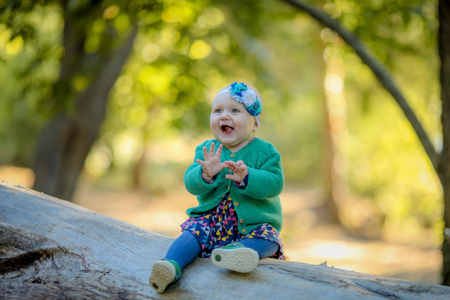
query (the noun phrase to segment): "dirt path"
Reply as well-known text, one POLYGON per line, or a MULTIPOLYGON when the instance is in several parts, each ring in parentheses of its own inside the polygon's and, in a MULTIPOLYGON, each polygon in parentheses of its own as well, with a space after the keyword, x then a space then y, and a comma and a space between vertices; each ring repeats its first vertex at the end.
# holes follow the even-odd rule
MULTIPOLYGON (((439 284, 442 258, 440 250, 436 248, 422 248, 417 246, 389 244, 378 241, 359 240, 351 237, 338 227, 318 223, 313 212, 310 208, 314 200, 314 193, 306 191, 285 193, 283 199, 283 208, 286 213, 282 235, 286 255, 289 260, 313 264, 320 264, 326 262, 328 266, 365 273, 408 280, 439 284)), ((123 193, 92 190, 86 187, 81 187, 75 196, 75 203, 92 210, 155 232, 175 238, 180 234, 179 226, 186 218, 185 210, 196 203, 195 198, 183 190, 172 191, 160 196, 152 196, 141 193, 123 193)))

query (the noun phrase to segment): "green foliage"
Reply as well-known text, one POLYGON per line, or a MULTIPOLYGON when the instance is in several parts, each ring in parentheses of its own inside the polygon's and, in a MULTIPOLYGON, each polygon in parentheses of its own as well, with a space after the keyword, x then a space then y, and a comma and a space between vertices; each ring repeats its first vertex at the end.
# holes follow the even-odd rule
MULTIPOLYGON (((335 50, 345 70, 346 121, 347 129, 339 149, 344 155, 346 163, 341 171, 349 188, 350 196, 345 207, 346 223, 356 226, 351 218, 352 210, 357 211, 362 199, 372 203, 373 211, 365 222, 371 222, 375 219, 379 226, 385 226, 384 236, 398 239, 403 233, 413 239, 421 240, 428 234, 426 229, 434 230, 433 242, 440 242, 440 221, 442 213, 442 193, 438 179, 427 157, 411 127, 389 95, 377 84, 373 75, 359 60, 353 52, 339 44, 329 45, 335 50)), ((416 113, 438 149, 442 143, 442 131, 440 120, 439 82, 437 77, 439 64, 436 54, 435 38, 437 26, 435 13, 436 1, 403 1, 392 3, 373 1, 366 3, 355 1, 334 1, 329 3, 338 18, 348 27, 354 30, 381 62, 387 66, 400 89, 416 113)))
POLYGON ((48 118, 52 83, 58 78, 58 62, 63 50, 59 44, 59 36, 61 32, 62 21, 57 8, 53 6, 45 7, 38 6, 33 11, 27 8, 22 12, 17 12, 13 19, 11 12, 5 11, 1 18, 5 23, 0 25, 0 80, 2 88, 0 92, 0 133, 3 148, 0 162, 28 166, 32 157, 32 151, 39 129, 48 118), (20 26, 11 28, 6 25, 11 22, 19 22, 20 26))
MULTIPOLYGON (((70 82, 55 87, 60 72, 59 65, 65 51, 62 40, 65 12, 83 18, 84 58, 95 58, 118 45, 109 37, 123 35, 135 21, 140 29, 131 57, 111 92, 107 116, 101 135, 86 163, 88 173, 96 177, 107 176, 111 170, 129 174, 142 155, 146 154, 151 166, 149 180, 157 183, 150 188, 164 186, 159 180, 172 177, 166 170, 178 170, 172 175, 180 179, 182 167, 190 163, 196 142, 209 137, 209 105, 218 90, 233 81, 246 81, 257 87, 263 95, 265 109, 259 136, 270 140, 281 152, 288 184, 320 186, 323 180, 324 134, 324 99, 323 84, 326 67, 325 59, 330 57, 343 68, 345 89, 345 131, 338 148, 344 162, 340 169, 354 203, 370 203, 371 212, 367 214, 388 228, 398 228, 415 220, 423 228, 435 227, 441 214, 439 184, 413 132, 389 95, 381 88, 370 72, 333 32, 321 28, 307 16, 297 12, 280 1, 169 1, 111 1, 68 1, 68 7, 62 7, 59 1, 8 1, 0 6, 0 137, 2 141, 0 163, 30 165, 35 141, 40 128, 57 113, 69 113, 73 107, 73 93, 83 91, 93 78, 89 70, 91 66, 74 63, 79 72, 70 82), (151 152, 162 145, 167 151, 151 152)), ((388 67, 399 86, 438 146, 441 140, 439 117, 440 111, 437 74, 438 64, 435 41, 437 22, 435 14, 436 1, 383 1, 328 0, 314 2, 361 38, 378 59, 388 67)), ((356 222, 349 213, 346 221, 350 226, 356 222)))

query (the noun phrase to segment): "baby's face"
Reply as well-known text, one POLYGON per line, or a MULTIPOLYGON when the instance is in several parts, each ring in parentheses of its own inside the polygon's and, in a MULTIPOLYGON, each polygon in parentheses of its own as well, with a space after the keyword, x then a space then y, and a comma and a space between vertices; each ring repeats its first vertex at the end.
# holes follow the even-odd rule
POLYGON ((236 152, 244 147, 253 139, 258 128, 255 118, 245 109, 244 105, 232 99, 228 93, 224 93, 217 96, 214 100, 210 117, 210 127, 215 138, 231 151, 236 152))

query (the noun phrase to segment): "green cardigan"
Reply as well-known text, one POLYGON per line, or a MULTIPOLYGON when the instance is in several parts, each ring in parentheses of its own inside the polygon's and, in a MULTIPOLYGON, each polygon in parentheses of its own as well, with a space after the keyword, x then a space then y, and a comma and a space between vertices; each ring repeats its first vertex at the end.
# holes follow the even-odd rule
POLYGON ((186 188, 191 194, 196 195, 199 203, 197 207, 189 208, 186 213, 191 217, 197 216, 214 208, 221 202, 223 195, 229 192, 237 213, 239 231, 244 235, 261 224, 268 223, 280 232, 283 222, 282 209, 279 196, 284 186, 284 177, 280 155, 272 144, 259 138, 254 138, 249 144, 237 152, 233 153, 227 148, 223 147, 221 158, 222 163, 227 160, 237 161, 242 160, 247 165, 249 174, 246 188, 238 188, 234 181, 224 178, 229 170, 228 168, 221 171, 216 177, 213 183, 206 183, 202 177, 202 166, 196 162, 196 158, 204 161, 203 150, 204 145, 209 150, 211 143, 215 142, 216 151, 221 142, 215 139, 206 141, 196 147, 194 162, 186 171, 184 175, 184 181, 186 188))

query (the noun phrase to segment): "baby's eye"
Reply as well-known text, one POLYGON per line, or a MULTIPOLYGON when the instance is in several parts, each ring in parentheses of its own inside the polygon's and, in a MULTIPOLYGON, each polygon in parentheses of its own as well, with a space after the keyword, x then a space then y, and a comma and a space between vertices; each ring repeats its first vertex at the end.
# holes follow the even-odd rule
POLYGON ((237 113, 241 111, 240 110, 235 108, 235 109, 232 110, 233 113, 237 113))
POLYGON ((214 110, 214 113, 221 113, 222 111, 223 110, 218 108, 214 110))

